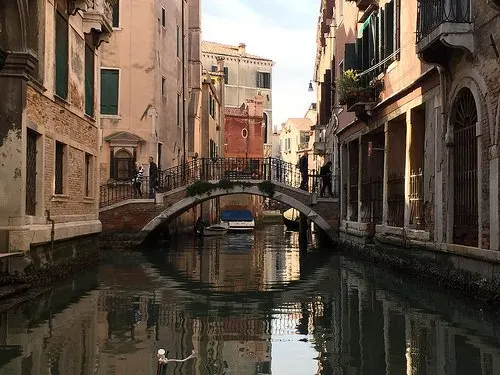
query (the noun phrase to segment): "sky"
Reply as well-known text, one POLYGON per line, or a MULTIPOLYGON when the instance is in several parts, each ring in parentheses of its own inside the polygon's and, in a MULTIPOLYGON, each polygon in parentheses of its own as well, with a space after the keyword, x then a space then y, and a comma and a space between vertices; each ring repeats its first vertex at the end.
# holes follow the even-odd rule
POLYGON ((308 92, 309 83, 313 78, 316 49, 316 26, 321 0, 202 0, 202 40, 234 45, 245 42, 247 52, 256 55, 271 59, 275 62, 273 69, 272 91, 273 97, 273 126, 278 126, 289 118, 304 116, 311 102, 316 102, 315 93, 308 92))

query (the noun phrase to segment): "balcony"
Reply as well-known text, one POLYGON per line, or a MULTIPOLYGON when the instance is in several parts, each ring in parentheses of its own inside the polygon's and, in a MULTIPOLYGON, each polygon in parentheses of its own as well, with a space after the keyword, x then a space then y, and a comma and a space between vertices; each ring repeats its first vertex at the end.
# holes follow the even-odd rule
POLYGON ((371 5, 379 2, 375 0, 350 0, 348 1, 356 2, 356 4, 359 10, 364 11, 371 5))
POLYGON ((373 77, 375 73, 375 66, 359 74, 351 70, 346 71, 338 82, 339 104, 346 106, 348 112, 355 112, 357 117, 364 121, 371 115, 371 111, 379 103, 379 94, 383 87, 383 82, 373 77))
POLYGON ((313 151, 314 155, 325 155, 327 150, 327 147, 326 142, 322 141, 318 141, 313 143, 313 151))
POLYGON ((433 64, 437 64, 445 66, 450 57, 450 54, 457 51, 464 51, 471 54, 474 54, 474 49, 473 26, 471 14, 471 0, 419 0, 418 4, 417 27, 417 44, 416 51, 422 61, 433 64))
POLYGON ((298 144, 298 151, 301 151, 308 150, 309 146, 309 142, 303 142, 298 144))
POLYGON ((108 42, 113 30, 112 25, 113 7, 117 0, 71 0, 75 9, 79 9, 83 11, 83 21, 84 33, 92 35, 95 47, 98 48, 102 42, 108 42))

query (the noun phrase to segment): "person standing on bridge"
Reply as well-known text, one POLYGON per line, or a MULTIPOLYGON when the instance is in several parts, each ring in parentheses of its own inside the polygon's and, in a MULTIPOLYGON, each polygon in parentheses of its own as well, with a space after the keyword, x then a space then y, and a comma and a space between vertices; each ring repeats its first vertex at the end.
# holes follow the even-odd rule
POLYGON ((333 196, 332 189, 332 172, 331 168, 333 162, 329 161, 327 163, 323 165, 320 169, 320 175, 322 180, 322 184, 320 194, 321 197, 323 197, 326 189, 328 192, 328 196, 333 196))
POLYGON ((154 200, 156 191, 158 184, 158 168, 155 162, 154 161, 153 157, 149 157, 149 198, 154 200))
POLYGON ((141 187, 143 179, 144 171, 142 166, 139 162, 138 164, 137 162, 136 167, 135 175, 133 179, 133 184, 135 192, 135 197, 140 196, 138 197, 143 198, 141 187))
POLYGON ((308 155, 307 151, 304 151, 302 156, 299 158, 298 165, 301 176, 301 180, 300 189, 304 190, 308 190, 308 155))

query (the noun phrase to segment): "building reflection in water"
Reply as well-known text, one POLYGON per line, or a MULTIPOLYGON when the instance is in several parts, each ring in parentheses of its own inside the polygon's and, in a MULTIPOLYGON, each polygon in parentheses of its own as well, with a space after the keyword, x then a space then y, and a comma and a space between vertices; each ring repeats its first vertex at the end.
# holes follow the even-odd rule
POLYGON ((184 358, 194 349, 198 354, 198 359, 169 367, 168 374, 236 374, 240 375, 281 374, 347 375, 356 374, 425 375, 492 375, 500 373, 500 340, 498 320, 449 296, 415 285, 367 265, 342 256, 326 257, 316 250, 300 254, 295 236, 269 229, 236 239, 230 236, 209 241, 186 243, 171 252, 106 254, 99 269, 85 274, 45 295, 0 314, 0 371, 1 375, 110 374, 154 374, 156 349, 166 348, 169 358, 184 358), (300 349, 292 355, 272 349, 279 344, 300 349))

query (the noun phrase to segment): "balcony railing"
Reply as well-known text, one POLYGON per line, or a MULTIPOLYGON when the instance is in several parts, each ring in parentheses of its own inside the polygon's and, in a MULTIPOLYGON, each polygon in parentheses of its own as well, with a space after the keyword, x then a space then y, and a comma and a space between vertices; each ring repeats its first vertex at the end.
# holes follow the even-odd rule
POLYGON ((471 23, 471 0, 418 0, 417 43, 432 32, 440 25, 444 23, 471 23))

